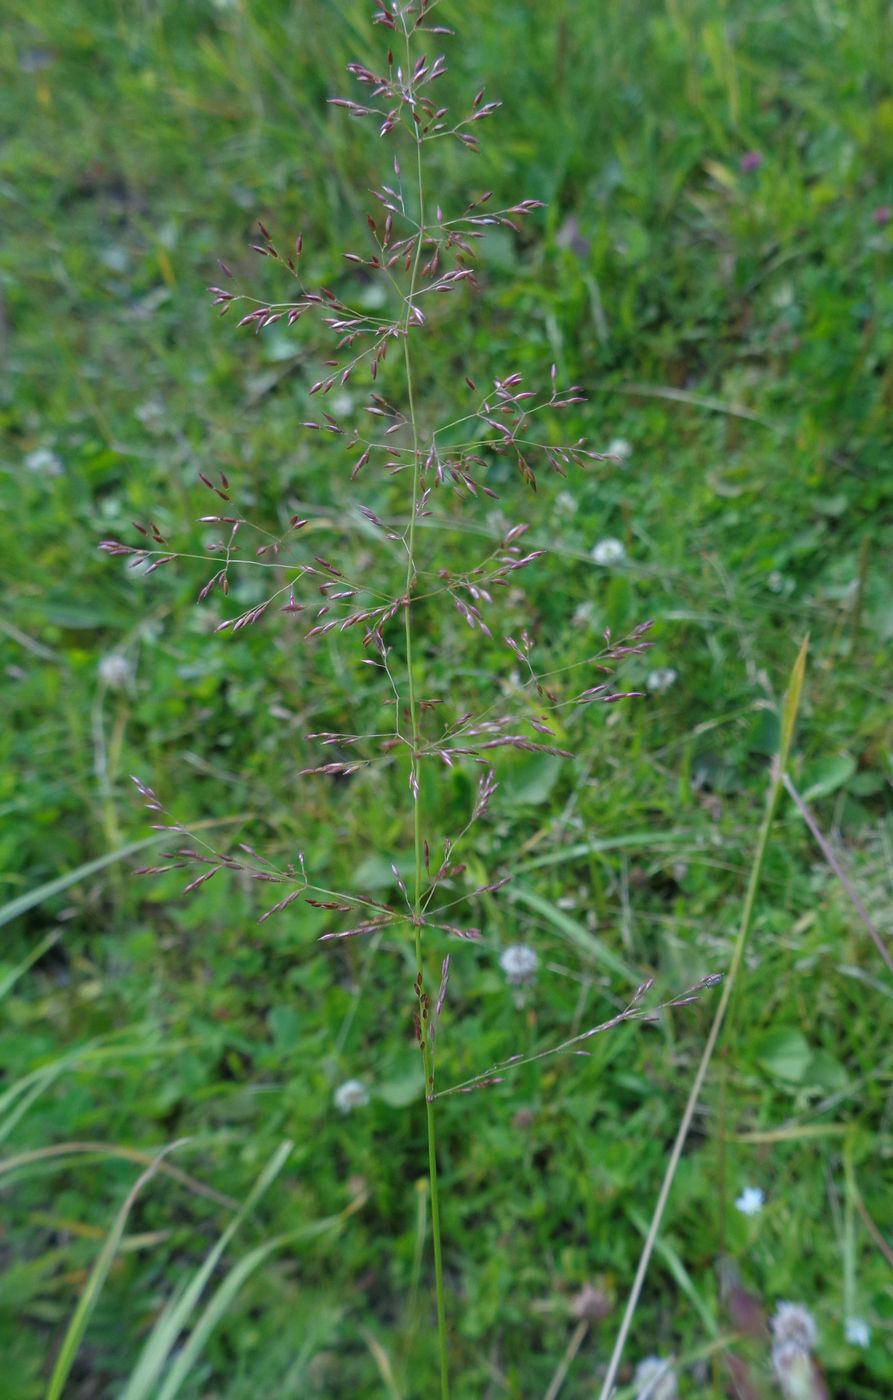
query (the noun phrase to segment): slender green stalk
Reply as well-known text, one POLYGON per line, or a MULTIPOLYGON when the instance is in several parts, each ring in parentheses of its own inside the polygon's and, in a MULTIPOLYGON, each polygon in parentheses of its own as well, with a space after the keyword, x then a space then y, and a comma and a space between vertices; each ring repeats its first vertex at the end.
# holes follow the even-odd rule
POLYGON ((755 851, 739 927, 727 976, 669 1159, 618 1334, 598 1400, 609 1400, 615 1383, 625 1345, 660 1228, 663 1215, 717 1041, 736 985, 753 919, 756 900, 773 821, 783 786, 803 680, 808 642, 808 637, 803 644, 794 665, 783 709, 779 751, 773 763, 766 808, 755 851))
MULTIPOLYGON (((421 780, 419 759, 420 735, 413 663, 413 643, 411 619, 411 600, 415 579, 415 535, 420 479, 419 431, 415 405, 412 363, 409 341, 409 327, 424 236, 424 188, 420 133, 415 134, 419 228, 403 322, 403 343, 408 409, 412 438, 412 492, 409 524, 406 538, 407 562, 404 612, 407 680, 411 733, 411 783, 414 818, 414 861, 413 928, 417 971, 418 1029, 424 1074, 433 1249, 434 1257, 441 1393, 442 1400, 449 1400, 448 1355, 439 1204, 434 1094, 434 1070, 429 1035, 429 1002, 425 992, 421 926, 422 884, 421 780)), ((406 33, 407 72, 411 72, 411 46, 406 33)))

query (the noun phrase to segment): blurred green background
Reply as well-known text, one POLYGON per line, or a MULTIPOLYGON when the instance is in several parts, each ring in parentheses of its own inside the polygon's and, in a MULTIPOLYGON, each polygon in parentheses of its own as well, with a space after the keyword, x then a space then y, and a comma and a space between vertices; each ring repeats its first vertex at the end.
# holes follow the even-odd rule
MULTIPOLYGON (((259 926, 264 887, 223 877, 184 899, 176 876, 136 880, 145 852, 118 860, 53 893, 41 886, 148 835, 128 774, 149 783, 182 822, 205 823, 225 849, 245 840, 284 862, 302 851, 322 882, 391 900, 412 836, 400 762, 345 780, 296 777, 321 758, 307 731, 379 727, 384 697, 351 633, 309 645, 278 615, 236 637, 212 634, 218 620, 263 598, 255 578, 195 608, 208 566, 186 558, 146 580, 96 548, 151 517, 178 550, 201 556, 208 499, 197 474, 228 474, 240 511, 277 530, 293 511, 311 517, 312 546, 367 577, 389 565, 356 506, 399 517, 405 483, 371 475, 351 486, 343 452, 301 429, 320 346, 280 325, 259 336, 217 319, 206 292, 222 257, 257 296, 289 296, 275 270, 248 251, 258 216, 284 246, 301 230, 309 281, 364 292, 341 253, 362 245, 368 196, 391 162, 373 132, 326 105, 351 59, 377 60, 387 43, 362 4, 276 0, 7 0, 0 42, 2 534, 0 852, 8 914, 39 893, 3 930, 0 1396, 38 1398, 105 1237, 142 1166, 163 1144, 187 1138, 140 1194, 79 1349, 65 1395, 122 1396, 160 1310, 199 1266, 284 1139, 294 1151, 238 1226, 208 1286, 245 1273, 176 1385, 184 1397, 422 1396, 435 1384, 422 1104, 411 1025, 413 956, 399 939, 319 950, 326 915, 301 905, 259 926), (368 1086, 369 1104, 341 1115, 333 1091, 352 1077, 368 1086)), ((428 192, 448 209, 489 188, 500 204, 536 197, 548 205, 517 237, 499 229, 482 246, 479 291, 444 299, 419 371, 426 423, 465 411, 464 381, 517 371, 546 387, 550 363, 589 392, 571 427, 623 459, 529 491, 508 471, 493 472, 500 500, 445 506, 450 526, 421 547, 474 562, 508 520, 547 554, 502 603, 491 643, 452 614, 426 609, 418 683, 461 709, 495 703, 515 664, 501 635, 528 626, 543 670, 573 665, 646 617, 655 619, 654 650, 623 665, 623 684, 642 690, 655 667, 677 673, 668 689, 567 723, 576 763, 511 752, 498 760, 499 790, 468 854, 467 888, 512 871, 513 885, 473 909, 485 942, 457 947, 439 1047, 441 1084, 457 1082, 516 1052, 545 1048, 614 1014, 645 975, 661 1001, 728 963, 777 737, 777 701, 804 633, 812 643, 793 771, 883 933, 890 923, 893 345, 893 20, 883 0, 641 0, 468 1, 438 11, 457 30, 442 93, 461 104, 482 84, 506 107, 482 129, 483 153, 438 149, 428 192), (521 997, 505 982, 498 954, 518 941, 537 949, 540 974, 521 997), (625 562, 600 567, 592 551, 606 537, 623 542, 625 562)), ((891 979, 793 806, 785 802, 774 834, 743 982, 680 1174, 628 1347, 625 1376, 649 1352, 680 1358, 682 1395, 730 1394, 720 1337, 734 1328, 720 1282, 732 1270, 766 1307, 792 1297, 814 1311, 831 1395, 880 1398, 893 1390, 893 1176, 891 979), (766 1194, 756 1216, 733 1206, 746 1185, 766 1194), (866 1348, 845 1339, 854 1315, 871 1326, 866 1348)), ((601 1291, 606 1315, 584 1338, 561 1395, 595 1395, 714 1003, 714 999, 594 1040, 590 1058, 548 1060, 481 1094, 446 1099, 440 1115, 446 1261, 456 1395, 542 1397, 572 1337, 572 1303, 587 1282, 601 1291)), ((465 824, 474 776, 443 771, 425 795, 431 844, 465 824)), ((749 1343, 755 1394, 772 1394, 766 1344, 749 1343)))

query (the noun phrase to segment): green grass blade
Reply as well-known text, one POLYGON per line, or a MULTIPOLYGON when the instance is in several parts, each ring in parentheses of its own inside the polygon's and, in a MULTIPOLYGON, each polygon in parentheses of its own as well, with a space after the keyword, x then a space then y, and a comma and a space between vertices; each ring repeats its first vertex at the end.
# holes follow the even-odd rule
MULTIPOLYGON (((0 908, 0 927, 75 884, 129 856, 135 854, 164 839, 167 833, 159 832, 150 836, 123 846, 94 859, 19 896, 0 908)), ((197 823, 190 829, 197 831, 210 827, 223 826, 245 820, 246 813, 234 816, 197 823)))
POLYGON ((4 1098, 8 1100, 18 1095, 18 1102, 0 1122, 0 1143, 4 1142, 33 1104, 62 1074, 69 1064, 68 1060, 47 1067, 37 1075, 29 1075, 12 1087, 4 1098))
MULTIPOLYGON (((5 997, 16 983, 61 937, 61 930, 54 930, 38 943, 17 966, 13 968, 4 976, 0 980, 0 1002, 5 997)), ((0 923, 5 921, 0 917, 0 923)))
POLYGON ((737 934, 727 975, 669 1158, 619 1330, 598 1400, 610 1400, 625 1345, 657 1239, 664 1212, 709 1067, 736 985, 753 919, 761 877, 775 813, 783 786, 804 679, 809 637, 802 644, 792 670, 782 710, 779 750, 772 764, 765 810, 755 850, 737 934))
POLYGON ((90 861, 19 896, 0 908, 0 927, 19 917, 31 909, 94 874, 121 860, 146 848, 162 839, 164 834, 160 833, 130 844, 90 861))
POLYGON ((343 1218, 339 1215, 281 1235, 255 1248, 233 1267, 208 1301, 187 1341, 180 1351, 157 1396, 157 1400, 174 1400, 196 1361, 199 1357, 211 1333, 250 1275, 273 1253, 286 1245, 321 1234, 340 1225, 343 1218))
POLYGON ((503 894, 510 903, 522 904, 532 909, 543 917, 587 958, 600 964, 616 976, 623 978, 631 987, 637 987, 642 978, 600 940, 581 924, 556 907, 552 901, 522 886, 508 885, 503 894))
POLYGON ((213 1271, 238 1228, 283 1167, 293 1148, 293 1143, 286 1140, 277 1149, 242 1205, 185 1288, 174 1296, 162 1312, 148 1338, 121 1400, 146 1400, 155 1393, 155 1387, 173 1350, 213 1271))
POLYGON ((139 1194, 155 1174, 165 1156, 189 1139, 181 1139, 165 1147, 137 1180, 127 1195, 97 1257, 71 1320, 56 1361, 44 1400, 60 1400, 70 1372, 102 1288, 107 1277, 124 1231, 129 1214, 139 1194))

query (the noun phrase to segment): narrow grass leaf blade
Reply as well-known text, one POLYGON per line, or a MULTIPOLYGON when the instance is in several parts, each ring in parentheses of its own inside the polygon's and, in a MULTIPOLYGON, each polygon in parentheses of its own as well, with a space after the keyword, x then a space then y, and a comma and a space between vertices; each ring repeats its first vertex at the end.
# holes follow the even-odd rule
POLYGON ((0 1001, 4 998, 16 983, 61 937, 61 930, 54 930, 39 942, 16 967, 12 969, 0 979, 0 1001))
POLYGON ((762 871, 792 741, 802 691, 809 637, 802 644, 793 667, 783 707, 779 750, 772 765, 766 807, 755 850, 738 930, 728 971, 667 1164, 633 1282, 598 1399, 608 1400, 613 1391, 626 1342, 658 1236, 663 1216, 708 1070, 733 995, 753 920, 762 871))
POLYGON ((97 1257, 71 1320, 56 1361, 44 1400, 60 1400, 97 1301, 110 1269, 122 1237, 129 1214, 138 1196, 157 1171, 164 1156, 183 1144, 186 1138, 166 1146, 137 1180, 127 1195, 97 1257))
POLYGON ((581 924, 556 907, 550 900, 522 886, 508 885, 505 890, 505 896, 510 902, 523 904, 537 912, 582 953, 591 960, 599 963, 614 975, 624 979, 631 987, 637 987, 642 980, 641 975, 632 969, 600 940, 581 924))
POLYGON ((255 1248, 233 1267, 208 1301, 188 1339, 178 1354, 157 1396, 157 1400, 174 1400, 202 1351, 212 1332, 249 1277, 271 1254, 289 1244, 321 1234, 340 1225, 342 1217, 336 1216, 279 1236, 255 1248))
POLYGON ((809 643, 809 634, 803 640, 793 667, 782 708, 781 723, 781 736, 778 760, 779 774, 783 776, 787 767, 796 719, 802 694, 809 643))
POLYGON ((121 1400, 146 1400, 155 1394, 155 1388, 181 1333, 184 1329, 213 1271, 238 1228, 283 1167, 293 1148, 293 1143, 285 1140, 275 1152, 246 1199, 194 1275, 188 1285, 175 1295, 162 1312, 148 1338, 121 1400))
POLYGON ((0 926, 5 925, 33 908, 81 881, 117 862, 163 839, 163 832, 139 841, 131 843, 90 861, 19 896, 0 908, 0 926))

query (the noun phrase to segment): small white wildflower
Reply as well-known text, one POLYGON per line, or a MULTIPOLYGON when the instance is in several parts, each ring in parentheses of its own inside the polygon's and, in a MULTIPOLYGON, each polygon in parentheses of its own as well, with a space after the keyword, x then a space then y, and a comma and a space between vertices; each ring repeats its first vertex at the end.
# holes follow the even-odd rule
POLYGON ((367 1106, 369 1102, 369 1095, 366 1087, 360 1080, 352 1079, 343 1083, 335 1090, 334 1097, 335 1105, 341 1113, 347 1114, 356 1108, 361 1108, 367 1106))
POLYGON ((612 440, 608 446, 607 451, 608 455, 619 458, 622 462, 628 460, 632 454, 632 448, 630 444, 627 440, 618 437, 612 440))
POLYGON ((865 1349, 869 1348, 871 1337, 871 1328, 864 1318, 856 1316, 850 1316, 845 1319, 845 1338, 851 1344, 865 1349))
POLYGON ((592 559, 599 566, 606 567, 623 562, 626 557, 626 551, 622 542, 615 538, 607 537, 597 542, 592 551, 592 559))
POLYGON ((779 570, 774 570, 769 575, 767 579, 767 586, 770 591, 776 594, 780 594, 783 590, 785 585, 785 579, 783 574, 779 570))
POLYGON ((383 307, 387 299, 387 292, 384 286, 379 282, 370 282, 362 288, 356 298, 360 305, 369 310, 373 310, 383 307))
POLYGON ((776 1343, 781 1346, 789 1343, 808 1353, 814 1348, 818 1339, 818 1332, 813 1316, 803 1304, 784 1301, 779 1303, 769 1323, 776 1343))
POLYGON ((633 1382, 635 1388, 636 1400, 675 1400, 678 1393, 676 1375, 672 1365, 672 1358, 647 1357, 636 1366, 633 1382))
POLYGON ((53 452, 46 448, 39 448, 31 452, 26 456, 24 464, 29 471, 48 476, 60 476, 63 472, 63 466, 59 457, 53 452))
POLYGON ((511 945, 504 950, 500 956, 499 962, 507 981, 511 984, 517 986, 525 986, 534 980, 539 963, 539 958, 535 950, 525 945, 511 945))
POLYGON ((588 625, 593 622, 595 615, 595 604, 593 600, 586 600, 577 607, 572 616, 572 621, 574 625, 578 627, 588 625))
POLYGON ((749 1216, 758 1214, 762 1209, 765 1203, 764 1192, 759 1187, 747 1186, 735 1201, 735 1208, 744 1215, 749 1216))
POLYGON ((565 515, 574 515, 578 507, 577 498, 569 491, 561 491, 557 496, 555 500, 555 512, 565 515))
POLYGON ((646 681, 646 687, 651 692, 660 693, 670 689, 677 679, 678 674, 675 669, 667 667, 662 667, 651 670, 646 681))
POLYGON ((150 398, 136 407, 135 416, 147 431, 157 435, 164 429, 167 417, 164 402, 158 398, 150 398))
POLYGON ((100 681, 110 689, 115 690, 123 689, 131 683, 134 673, 133 665, 127 657, 117 653, 110 653, 100 659, 97 669, 100 681))
POLYGON ((347 392, 343 391, 334 395, 330 401, 331 412, 335 416, 345 416, 349 414, 353 411, 355 403, 353 396, 347 392))

